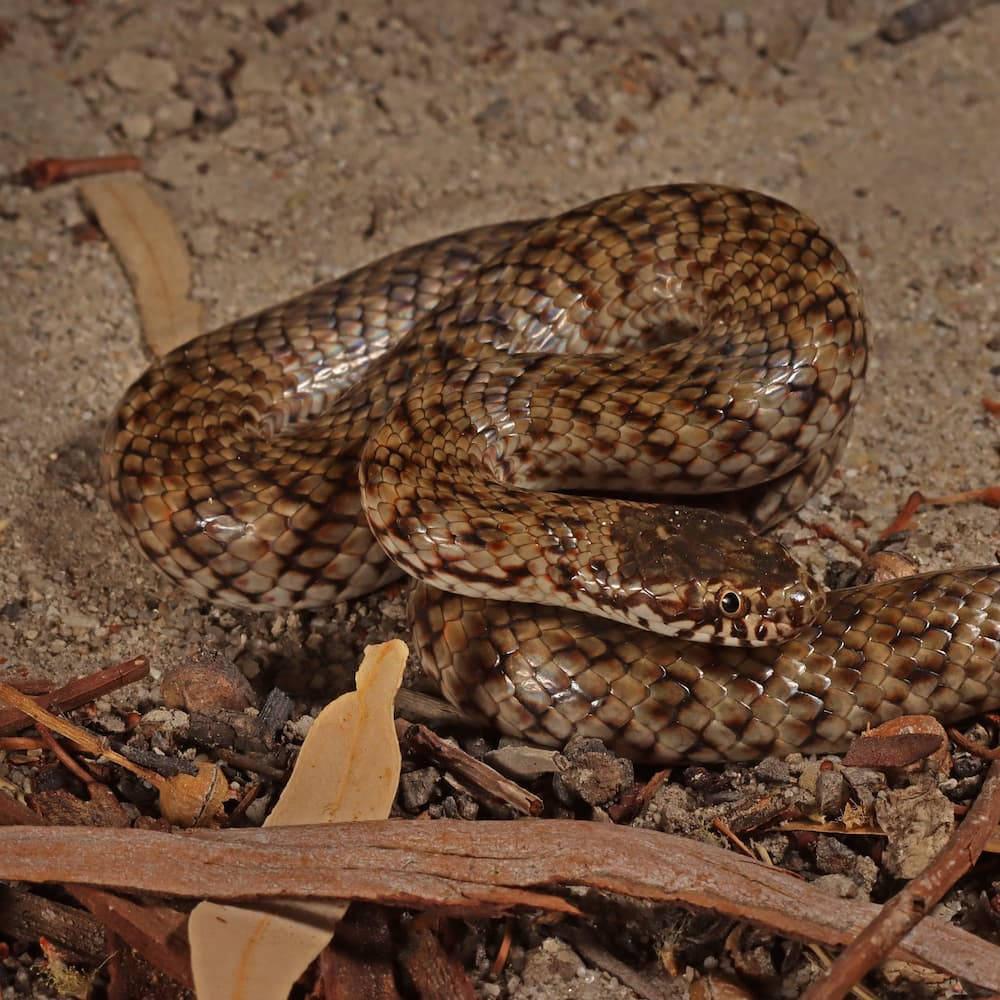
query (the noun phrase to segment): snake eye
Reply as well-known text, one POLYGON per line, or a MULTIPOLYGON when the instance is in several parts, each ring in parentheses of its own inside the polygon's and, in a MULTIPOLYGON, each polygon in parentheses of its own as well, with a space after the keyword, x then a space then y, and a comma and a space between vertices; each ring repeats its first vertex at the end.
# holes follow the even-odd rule
POLYGON ((732 591, 726 591, 720 596, 718 606, 724 616, 731 617, 735 617, 742 611, 744 604, 742 596, 736 592, 732 591))

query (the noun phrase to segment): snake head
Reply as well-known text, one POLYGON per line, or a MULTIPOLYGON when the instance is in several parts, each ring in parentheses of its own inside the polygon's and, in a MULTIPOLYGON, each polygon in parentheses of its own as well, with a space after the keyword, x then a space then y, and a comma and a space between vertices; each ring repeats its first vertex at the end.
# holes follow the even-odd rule
POLYGON ((629 557, 623 561, 623 573, 642 583, 629 595, 634 623, 652 631, 694 641, 741 646, 769 645, 790 637, 817 617, 825 605, 825 590, 781 544, 750 532, 741 522, 701 509, 630 505, 623 510, 615 530, 616 540, 629 557))

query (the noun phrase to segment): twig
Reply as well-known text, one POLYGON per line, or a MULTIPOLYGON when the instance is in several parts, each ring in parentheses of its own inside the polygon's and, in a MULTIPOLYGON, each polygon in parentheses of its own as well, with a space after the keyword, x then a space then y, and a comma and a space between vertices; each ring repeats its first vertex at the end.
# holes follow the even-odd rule
POLYGON ((399 955, 399 961, 420 997, 447 997, 456 1000, 475 1000, 476 994, 468 974, 455 958, 449 955, 436 935, 419 916, 408 928, 405 943, 399 955))
POLYGON ((500 974, 507 962, 513 940, 513 924, 512 919, 508 917, 504 922, 504 934, 495 956, 489 967, 489 976, 494 979, 500 974))
POLYGON ((37 749, 43 749, 46 745, 39 737, 12 737, 0 737, 0 751, 19 751, 37 749))
POLYGON ((356 904, 351 906, 344 918, 338 925, 334 939, 319 955, 319 978, 323 989, 322 1000, 403 1000, 396 986, 394 967, 398 945, 397 941, 398 915, 381 907, 368 904, 356 904))
POLYGON ((37 696, 49 694, 53 689, 52 683, 39 678, 29 678, 19 679, 12 677, 4 676, 0 676, 0 680, 10 684, 14 687, 26 694, 37 696))
POLYGON ((0 699, 54 732, 62 736, 82 751, 104 758, 126 769, 155 788, 159 793, 161 815, 169 821, 184 826, 199 825, 211 822, 221 809, 229 788, 218 765, 202 763, 195 776, 179 773, 167 777, 134 763, 125 756, 111 748, 108 740, 98 737, 86 729, 53 714, 30 698, 9 685, 0 683, 0 699))
POLYGON ((715 817, 712 821, 712 826, 717 830, 747 857, 754 857, 754 853, 750 849, 720 817, 715 817))
POLYGON ((817 538, 835 541, 848 552, 863 563, 868 562, 869 554, 867 550, 832 527, 824 522, 812 522, 800 517, 799 519, 804 526, 812 530, 817 538))
POLYGON ((0 886, 0 923, 5 937, 32 940, 43 935, 53 940, 58 945, 91 964, 97 964, 103 960, 105 953, 103 946, 104 933, 102 927, 86 912, 74 907, 48 899, 14 886, 0 886))
POLYGON ((924 503, 933 506, 949 506, 961 503, 976 502, 995 507, 1000 507, 1000 486, 991 486, 938 497, 927 497, 917 490, 911 494, 892 522, 880 535, 880 540, 884 540, 896 533, 905 530, 909 525, 917 511, 924 503))
POLYGON ((425 724, 448 726, 456 728, 481 730, 483 722, 458 710, 440 698, 403 687, 398 691, 395 700, 395 707, 398 714, 421 722, 425 724))
POLYGON ((49 187, 53 184, 86 176, 122 171, 138 171, 142 169, 141 161, 135 156, 122 154, 100 157, 71 159, 59 158, 49 158, 32 161, 11 177, 13 181, 39 190, 49 187))
POLYGON ((70 773, 76 777, 87 786, 95 782, 95 777, 73 758, 58 742, 47 727, 37 722, 36 727, 42 741, 70 773))
POLYGON ((185 930, 188 914, 159 904, 145 905, 103 890, 85 886, 72 886, 67 889, 91 914, 95 919, 119 937, 152 965, 189 989, 193 988, 185 930))
POLYGON ((873 968, 887 957, 891 951, 932 909, 954 883, 974 865, 1000 819, 1000 761, 995 761, 988 772, 977 799, 947 844, 927 870, 906 885, 855 938, 834 962, 826 976, 807 991, 803 1000, 839 1000, 873 968))
POLYGON ((508 806, 524 816, 539 816, 545 807, 542 800, 496 770, 443 739, 426 727, 398 717, 395 722, 398 737, 406 750, 416 750, 431 758, 473 787, 468 789, 472 794, 485 793, 492 804, 500 803, 508 806))
POLYGON ((249 807, 260 795, 262 787, 259 783, 254 783, 247 787, 237 804, 227 816, 226 821, 227 825, 232 825, 239 820, 241 820, 249 807))
POLYGON ((246 754, 224 747, 218 747, 216 756, 235 768, 264 776, 274 781, 284 781, 288 775, 288 770, 277 767, 256 755, 246 754))
POLYGON ((623 823, 628 821, 640 812, 651 800, 656 792, 669 778, 672 772, 670 768, 658 771, 645 783, 634 787, 622 795, 618 801, 610 805, 607 810, 609 815, 614 823, 623 823))
POLYGON ((0 702, 5 702, 19 712, 31 718, 34 723, 59 734, 83 751, 97 756, 101 756, 130 770, 139 777, 157 787, 162 783, 160 776, 133 763, 110 747, 108 741, 75 724, 54 715, 33 699, 7 684, 0 683, 0 702))
POLYGON ((948 506, 960 503, 971 502, 977 502, 993 507, 1000 507, 1000 486, 990 486, 961 492, 933 498, 928 497, 924 498, 926 503, 936 506, 948 506))
MULTIPOLYGON (((106 886, 186 897, 249 902, 258 910, 278 900, 285 909, 299 899, 364 899, 391 905, 489 917, 528 908, 581 916, 578 897, 567 899, 551 890, 572 886, 585 886, 656 902, 706 909, 756 923, 791 938, 845 946, 880 911, 876 905, 837 898, 787 874, 720 848, 655 831, 569 820, 412 822, 391 820, 244 830, 200 831, 180 836, 136 829, 94 829, 71 827, 0 828, 0 879, 106 886)), ((890 951, 892 958, 934 967, 987 990, 1000 990, 1000 948, 936 918, 927 918, 890 951)))
POLYGON ((879 536, 880 540, 884 540, 897 533, 906 529, 917 511, 924 501, 924 496, 920 492, 916 491, 911 493, 904 505, 890 524, 879 536))
MULTIPOLYGON (((149 673, 149 661, 145 656, 139 656, 72 681, 54 691, 34 699, 35 703, 44 708, 67 711, 77 708, 113 691, 144 678, 149 673)), ((0 710, 0 735, 11 735, 29 727, 33 724, 30 716, 16 709, 0 710)))
POLYGON ((987 761, 995 761, 1000 760, 1000 747, 992 748, 987 747, 969 738, 953 728, 949 730, 949 734, 954 741, 962 748, 980 759, 987 761))

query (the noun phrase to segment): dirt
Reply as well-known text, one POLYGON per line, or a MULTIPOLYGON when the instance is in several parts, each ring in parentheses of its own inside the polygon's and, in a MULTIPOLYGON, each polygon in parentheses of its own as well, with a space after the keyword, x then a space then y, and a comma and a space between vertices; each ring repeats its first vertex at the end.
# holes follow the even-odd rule
MULTIPOLYGON (((0 173, 11 174, 33 159, 134 153, 188 242, 210 325, 245 314, 406 244, 476 223, 546 214, 623 188, 682 180, 716 181, 764 190, 809 211, 833 234, 861 277, 872 321, 876 351, 851 443, 838 473, 802 513, 806 522, 825 521, 862 544, 874 539, 913 490, 939 497, 1000 482, 1000 420, 982 402, 1000 399, 1000 209, 997 186, 1000 5, 990 5, 903 44, 888 44, 875 33, 894 3, 705 2, 472 4, 453 0, 395 3, 146 3, 6 0, 0 16, 0 173)), ((160 670, 204 645, 232 656, 252 680, 263 670, 307 704, 341 689, 363 643, 403 631, 399 600, 376 597, 317 616, 258 617, 205 607, 173 588, 125 543, 104 499, 98 468, 102 431, 119 395, 149 361, 127 277, 106 241, 74 238, 85 218, 72 182, 37 192, 11 182, 0 187, 0 569, 0 665, 59 680, 143 653, 160 670)), ((990 563, 1000 546, 997 510, 973 503, 921 510, 903 550, 927 568, 990 563)), ((549 970, 521 997, 570 996, 573 974, 539 955, 528 968, 549 970)), ((850 556, 833 541, 798 547, 819 569, 850 556)), ((146 689, 118 698, 143 709, 156 698, 146 689)), ((783 528, 784 538, 809 539, 813 531, 799 521, 783 528)), ((600 996, 634 996, 625 986, 608 986, 600 996)))

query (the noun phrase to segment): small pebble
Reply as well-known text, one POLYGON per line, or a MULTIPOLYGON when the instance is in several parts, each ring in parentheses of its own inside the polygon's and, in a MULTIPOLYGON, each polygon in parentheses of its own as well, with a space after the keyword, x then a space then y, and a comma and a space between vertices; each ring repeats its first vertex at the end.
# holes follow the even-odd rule
POLYGON ((562 754, 555 758, 559 769, 553 780, 554 790, 567 804, 571 804, 574 797, 592 806, 607 805, 634 785, 634 768, 631 761, 617 757, 598 739, 582 737, 570 740, 562 754))
POLYGON ((747 20, 744 11, 737 9, 730 9, 723 13, 721 19, 720 26, 723 36, 728 37, 744 36, 747 29, 747 20))
POLYGON ((165 706, 211 714, 221 709, 239 712, 255 703, 254 693, 248 681, 237 667, 214 650, 204 650, 194 658, 168 669, 165 673, 161 685, 163 698, 165 706))
POLYGON ((142 140, 149 138, 154 130, 154 123, 151 117, 143 113, 132 113, 123 117, 120 122, 121 129, 126 138, 142 140))
POLYGON ((173 64, 167 60, 130 51, 124 51, 116 55, 108 64, 106 68, 107 77, 113 85, 123 90, 153 92, 167 91, 177 83, 178 76, 173 64))
POLYGON ((519 745, 502 745, 497 750, 487 753, 484 758, 487 763, 508 776, 520 781, 532 781, 545 774, 554 773, 559 769, 555 759, 558 755, 556 751, 542 748, 519 745))
POLYGON ((840 815, 848 799, 848 787, 842 773, 838 770, 825 770, 821 769, 817 777, 815 789, 815 797, 820 814, 827 817, 834 817, 840 815))
POLYGON ((207 258, 215 255, 220 235, 219 227, 214 225, 204 225, 196 228, 190 233, 188 238, 191 249, 196 255, 207 258))
POLYGON ((776 783, 787 783, 791 778, 790 770, 786 762, 778 758, 770 757, 764 759, 754 767, 754 776, 762 781, 776 783))
POLYGON ((296 719, 288 723, 286 727, 292 737, 304 741, 315 721, 315 717, 307 714, 303 714, 296 719))
POLYGON ((180 739, 187 731, 190 719, 188 713, 176 709, 160 708, 154 708, 140 717, 136 730, 144 733, 177 734, 180 739))
POLYGON ((415 813, 420 811, 426 807, 430 801, 440 777, 440 771, 434 767, 426 767, 401 774, 399 782, 399 791, 403 806, 408 812, 415 813))
POLYGON ((191 127, 194 122, 196 108, 193 101, 186 99, 180 99, 172 101, 165 102, 156 109, 154 116, 155 126, 169 133, 179 132, 191 127))

